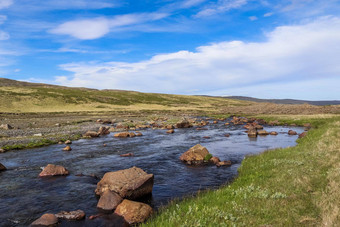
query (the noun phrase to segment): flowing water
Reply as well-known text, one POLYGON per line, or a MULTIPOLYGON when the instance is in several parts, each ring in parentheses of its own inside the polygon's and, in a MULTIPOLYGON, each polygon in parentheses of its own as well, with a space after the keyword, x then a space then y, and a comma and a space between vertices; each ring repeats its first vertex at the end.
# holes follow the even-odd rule
MULTIPOLYGON (((165 130, 142 130, 143 136, 131 138, 114 138, 112 134, 93 139, 83 139, 73 142, 71 152, 62 151, 63 145, 52 145, 47 147, 11 152, 0 154, 0 163, 4 164, 9 170, 0 173, 0 226, 26 226, 45 213, 57 213, 63 210, 69 211, 80 209, 84 210, 88 216, 98 213, 96 206, 98 199, 95 195, 94 190, 99 179, 90 175, 94 175, 100 178, 107 172, 138 166, 148 173, 153 173, 155 177, 152 196, 142 199, 156 209, 166 204, 172 199, 195 194, 197 191, 209 188, 215 188, 232 180, 237 174, 237 170, 246 155, 259 153, 269 149, 292 146, 296 144, 297 136, 289 136, 287 133, 290 128, 300 133, 304 130, 297 127, 264 127, 268 131, 278 131, 278 136, 259 136, 255 139, 249 139, 242 125, 238 126, 225 126, 223 121, 216 124, 209 124, 206 130, 199 131, 194 128, 184 129, 176 129, 174 134, 167 134, 165 130), (198 167, 187 166, 179 160, 179 156, 190 148, 199 143, 206 147, 208 151, 222 160, 231 160, 233 165, 229 167, 204 166, 198 167), (61 165, 67 168, 70 172, 69 176, 38 178, 41 168, 49 163, 61 165), (120 157, 119 154, 134 153, 134 157, 120 157), (225 137, 225 133, 230 133, 230 137, 225 137), (85 176, 75 176, 81 173, 85 176), (202 138, 207 135, 211 138, 202 138), (104 142, 107 146, 103 146, 104 142)), ((87 219, 80 222, 63 222, 61 226, 110 226, 112 222, 112 217, 107 216, 93 221, 87 219)))

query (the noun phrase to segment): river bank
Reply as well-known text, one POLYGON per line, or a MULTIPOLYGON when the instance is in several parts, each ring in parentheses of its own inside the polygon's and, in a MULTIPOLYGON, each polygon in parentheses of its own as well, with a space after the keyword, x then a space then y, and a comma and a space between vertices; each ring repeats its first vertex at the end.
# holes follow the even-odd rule
MULTIPOLYGON (((298 146, 288 148, 271 150, 255 156, 247 156, 239 168, 238 175, 234 182, 217 190, 208 191, 200 193, 196 196, 179 201, 175 200, 163 209, 143 226, 275 226, 336 226, 340 224, 339 213, 339 203, 340 193, 338 189, 340 185, 340 174, 338 170, 340 161, 340 117, 312 116, 308 117, 298 116, 275 116, 280 122, 291 124, 311 123, 313 127, 304 138, 298 140, 298 146)), ((262 118, 270 120, 272 117, 261 116, 262 118)))

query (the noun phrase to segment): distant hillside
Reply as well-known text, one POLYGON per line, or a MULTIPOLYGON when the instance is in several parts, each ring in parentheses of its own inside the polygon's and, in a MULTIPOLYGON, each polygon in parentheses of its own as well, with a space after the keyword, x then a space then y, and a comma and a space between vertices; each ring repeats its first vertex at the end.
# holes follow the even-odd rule
POLYGON ((3 78, 0 78, 0 112, 63 112, 86 111, 135 111, 144 110, 179 111, 183 110, 187 111, 213 111, 219 108, 224 107, 243 106, 251 104, 252 102, 229 99, 218 97, 207 97, 146 93, 130 91, 114 90, 100 90, 84 88, 73 88, 46 84, 22 82, 3 78))
POLYGON ((279 104, 307 104, 320 106, 331 105, 340 105, 340 101, 336 100, 320 101, 310 101, 304 100, 286 99, 261 99, 243 96, 227 96, 226 98, 234 99, 238 100, 255 102, 259 102, 263 103, 263 102, 279 104))

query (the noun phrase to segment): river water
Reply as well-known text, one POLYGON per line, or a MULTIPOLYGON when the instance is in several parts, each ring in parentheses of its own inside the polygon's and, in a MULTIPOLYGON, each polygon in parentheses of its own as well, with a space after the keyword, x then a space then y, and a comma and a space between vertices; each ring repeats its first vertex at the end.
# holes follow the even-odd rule
MULTIPOLYGON (((287 133, 290 128, 301 134, 304 128, 294 127, 275 127, 265 126, 265 130, 278 132, 278 136, 259 136, 255 139, 248 138, 242 125, 236 125, 224 126, 225 121, 205 126, 209 130, 181 129, 175 129, 175 134, 167 134, 165 130, 155 130, 149 129, 141 131, 144 136, 131 138, 114 138, 112 133, 108 135, 93 139, 82 139, 71 143, 72 151, 68 152, 62 151, 63 145, 53 145, 46 147, 4 153, 0 154, 0 163, 4 164, 9 170, 0 173, 0 226, 26 226, 45 213, 57 213, 63 210, 69 211, 80 209, 84 210, 87 216, 98 213, 96 206, 98 200, 94 192, 98 179, 89 175, 94 175, 100 178, 107 172, 129 168, 133 166, 139 167, 148 173, 153 173, 155 177, 152 196, 142 199, 156 209, 173 199, 191 195, 208 188, 215 188, 227 183, 237 175, 237 170, 246 155, 259 153, 269 149, 292 146, 296 145, 297 136, 289 136, 287 133), (213 166, 191 167, 186 165, 179 160, 179 156, 190 148, 198 143, 206 147, 208 151, 222 160, 231 160, 233 164, 231 167, 219 167, 213 166), (65 166, 70 172, 70 176, 39 178, 40 168, 50 163, 65 166), (134 157, 120 157, 119 154, 134 153, 134 157), (225 133, 230 133, 230 137, 225 137, 225 133), (75 176, 81 173, 86 176, 75 176), (211 138, 202 138, 207 136, 211 138), (107 146, 103 146, 104 142, 107 146)), ((61 226, 112 226, 112 217, 99 218, 94 221, 88 220, 73 223, 63 222, 61 226)))

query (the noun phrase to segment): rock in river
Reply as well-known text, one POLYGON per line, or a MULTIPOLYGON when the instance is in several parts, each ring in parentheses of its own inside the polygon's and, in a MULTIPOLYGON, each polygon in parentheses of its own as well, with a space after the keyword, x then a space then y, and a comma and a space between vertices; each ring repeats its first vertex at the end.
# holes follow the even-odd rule
POLYGON ((106 212, 111 212, 121 203, 123 199, 116 193, 109 190, 105 190, 107 191, 103 192, 98 202, 97 207, 97 208, 106 212))
POLYGON ((92 138, 100 136, 98 135, 100 134, 94 131, 88 131, 83 135, 86 137, 91 137, 92 138))
POLYGON ((292 130, 289 130, 288 133, 288 135, 297 135, 297 132, 292 130))
POLYGON ((117 133, 113 136, 115 137, 119 137, 123 138, 130 137, 134 137, 137 135, 135 133, 131 132, 120 132, 122 133, 117 133))
POLYGON ((4 165, 0 163, 0 172, 3 171, 7 170, 7 169, 4 165))
POLYGON ((176 123, 176 128, 188 128, 192 127, 192 126, 188 120, 184 119, 185 120, 182 120, 176 123))
POLYGON ((58 218, 53 214, 48 214, 49 213, 42 215, 42 216, 31 224, 31 226, 49 226, 49 227, 53 226, 57 226, 58 220, 58 218))
POLYGON ((49 176, 68 175, 69 173, 69 171, 62 166, 52 164, 48 164, 39 175, 40 177, 49 176))
POLYGON ((73 149, 69 146, 67 146, 61 150, 65 151, 71 151, 73 149))
POLYGON ((120 197, 125 198, 134 199, 151 193, 152 191, 154 180, 154 174, 148 174, 141 169, 137 167, 133 167, 131 168, 114 172, 107 172, 103 177, 98 183, 95 192, 97 195, 101 195, 107 190, 117 193, 120 197))
POLYGON ((198 144, 191 148, 180 156, 180 160, 190 165, 195 164, 202 164, 204 161, 205 157, 210 154, 206 148, 199 144, 198 144))
POLYGON ((260 130, 256 133, 259 133, 257 134, 263 136, 270 135, 268 134, 270 133, 265 130, 260 130))
POLYGON ((144 222, 152 213, 152 208, 148 205, 143 203, 127 200, 125 199, 117 208, 114 213, 121 216, 125 219, 125 221, 132 225, 144 222))
POLYGON ((248 137, 257 137, 257 132, 256 128, 252 127, 250 129, 249 127, 248 133, 248 137))
POLYGON ((69 220, 81 220, 85 218, 85 212, 81 210, 78 210, 74 211, 66 212, 68 211, 62 211, 58 213, 55 215, 57 218, 69 220))

